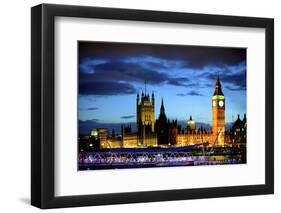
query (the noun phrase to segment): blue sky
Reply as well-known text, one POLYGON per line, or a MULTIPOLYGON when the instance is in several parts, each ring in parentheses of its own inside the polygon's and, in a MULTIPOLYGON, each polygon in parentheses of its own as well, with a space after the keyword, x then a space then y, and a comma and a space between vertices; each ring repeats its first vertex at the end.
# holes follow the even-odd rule
POLYGON ((110 127, 110 124, 130 123, 135 122, 136 108, 136 94, 145 90, 145 86, 144 82, 146 82, 146 91, 150 93, 153 91, 155 95, 156 113, 154 114, 158 117, 161 101, 163 97, 167 117, 171 119, 186 120, 191 114, 196 122, 211 123, 212 116, 211 111, 211 99, 217 77, 219 74, 226 101, 226 122, 230 122, 240 114, 246 113, 246 48, 232 48, 189 46, 142 44, 119 43, 105 42, 79 42, 79 62, 78 66, 79 78, 79 124, 80 132, 87 132, 92 127, 102 126, 110 127))

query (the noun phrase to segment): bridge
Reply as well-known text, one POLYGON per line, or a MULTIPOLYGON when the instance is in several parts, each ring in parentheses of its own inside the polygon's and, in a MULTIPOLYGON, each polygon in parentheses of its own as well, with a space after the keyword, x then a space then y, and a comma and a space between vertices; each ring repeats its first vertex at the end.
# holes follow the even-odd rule
POLYGON ((79 157, 79 164, 84 164, 115 165, 131 165, 152 164, 157 165, 161 164, 165 164, 170 163, 168 164, 183 162, 189 163, 194 161, 191 153, 189 152, 134 152, 94 152, 90 153, 83 153, 83 157, 81 154, 79 157))
POLYGON ((207 155, 199 156, 195 156, 190 152, 90 152, 88 153, 84 153, 79 155, 79 166, 88 167, 103 167, 101 166, 110 167, 130 167, 159 166, 178 166, 205 165, 228 164, 239 163, 238 159, 231 159, 223 158, 223 160, 219 159, 216 159, 216 157, 207 155))
MULTIPOLYGON (((209 154, 213 152, 213 146, 209 152, 205 152, 204 145, 205 147, 205 142, 199 144, 181 147, 177 147, 163 148, 159 147, 151 148, 117 148, 94 152, 87 152, 79 153, 79 167, 91 168, 94 167, 106 167, 113 168, 117 167, 121 168, 134 167, 157 166, 180 166, 199 165, 230 164, 239 163, 239 160, 233 159, 223 158, 223 160, 215 158, 209 154), (202 147, 203 154, 200 156, 193 155, 192 149, 197 147, 202 147)), ((217 138, 213 144, 215 145, 217 138)))

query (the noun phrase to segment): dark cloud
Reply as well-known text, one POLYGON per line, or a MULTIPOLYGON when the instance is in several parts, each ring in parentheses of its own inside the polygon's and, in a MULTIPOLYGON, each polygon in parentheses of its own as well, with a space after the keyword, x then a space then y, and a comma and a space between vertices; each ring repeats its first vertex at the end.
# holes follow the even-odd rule
POLYGON ((192 90, 192 91, 185 93, 181 93, 175 94, 178 96, 202 96, 204 95, 196 91, 192 90))
POLYGON ((152 62, 147 62, 147 64, 146 65, 152 68, 157 69, 167 69, 168 67, 162 63, 152 62))
POLYGON ((136 92, 136 90, 132 84, 133 82, 144 83, 145 81, 149 84, 155 85, 168 84, 176 86, 188 86, 190 80, 186 77, 174 77, 169 74, 161 72, 151 69, 147 68, 142 65, 138 63, 131 63, 120 61, 111 61, 101 64, 86 66, 81 66, 83 70, 79 72, 79 94, 84 95, 112 95, 131 94, 136 92), (85 68, 90 69, 85 71, 85 68))
POLYGON ((221 77, 222 81, 230 85, 226 85, 226 89, 227 88, 231 90, 238 90, 236 89, 242 90, 246 90, 246 72, 242 72, 242 73, 231 74, 229 75, 225 75, 221 77))
MULTIPOLYGON (((117 43, 109 42, 79 42, 79 94, 84 95, 123 95, 136 93, 136 87, 135 83, 145 83, 159 86, 166 84, 176 86, 196 89, 213 86, 210 82, 215 82, 218 72, 223 85, 230 90, 246 90, 246 64, 241 63, 246 61, 246 48, 203 47, 195 46, 143 44, 117 43), (233 71, 233 67, 239 65, 245 68, 241 71, 233 71), (183 69, 182 74, 172 72, 175 68, 179 70, 183 69), (188 73, 188 70, 193 70, 195 73, 188 73)), ((202 94, 194 92, 189 94, 180 94, 181 96, 186 95, 200 96, 202 94)))
POLYGON ((150 84, 157 84, 168 83, 174 85, 186 85, 183 83, 189 80, 186 78, 177 78, 173 77, 166 73, 161 72, 145 67, 137 62, 131 63, 120 61, 112 61, 97 65, 93 65, 88 69, 90 69, 87 73, 83 72, 79 72, 79 79, 82 80, 105 81, 118 81, 137 82, 144 83, 144 81, 150 84), (91 73, 93 69, 95 72, 91 73))
POLYGON ((87 120, 84 121, 80 120, 78 121, 83 124, 89 123, 93 124, 94 123, 98 123, 99 121, 99 119, 91 119, 87 120))
POLYGON ((80 108, 79 110, 87 111, 98 110, 98 108, 96 107, 90 107, 88 108, 81 108, 83 109, 80 108))
MULTIPOLYGON (((204 74, 200 75, 203 76, 210 81, 214 81, 217 79, 218 75, 221 82, 222 82, 224 87, 230 90, 237 90, 235 91, 242 90, 246 90, 246 66, 245 69, 239 70, 238 68, 236 72, 235 71, 229 71, 226 67, 224 71, 219 73, 219 75, 216 73, 212 73, 204 74)), ((207 82, 208 86, 210 85, 207 82)))
POLYGON ((97 110, 99 108, 95 107, 89 107, 91 108, 87 108, 87 110, 92 111, 93 110, 97 110))
POLYGON ((119 118, 124 119, 130 119, 135 117, 135 115, 125 115, 127 116, 122 116, 119 118))
POLYGON ((178 93, 175 95, 180 96, 187 96, 189 94, 185 93, 178 93))
POLYGON ((196 68, 201 68, 207 65, 234 64, 236 64, 246 59, 246 48, 215 47, 178 45, 147 44, 126 43, 104 42, 79 42, 79 48, 80 58, 89 57, 100 59, 106 58, 115 59, 123 59, 127 57, 133 57, 152 56, 163 59, 170 60, 174 59, 183 61, 185 66, 196 68))
POLYGON ((246 90, 246 86, 231 86, 228 85, 224 87, 228 89, 228 90, 235 91, 241 91, 246 90))
POLYGON ((167 83, 175 86, 189 86, 189 79, 184 77, 175 77, 177 78, 172 78, 168 80, 167 79, 167 83))
POLYGON ((130 94, 134 94, 136 93, 136 89, 130 84, 128 83, 109 81, 95 81, 87 80, 89 81, 84 80, 79 82, 79 94, 82 95, 119 95, 130 94))
POLYGON ((145 79, 148 83, 155 84, 163 83, 163 82, 170 77, 166 74, 157 72, 157 71, 143 67, 141 64, 137 63, 130 63, 119 61, 112 61, 107 63, 98 65, 95 66, 95 73, 93 73, 92 78, 93 79, 119 80, 128 81, 141 82, 143 83, 145 79))

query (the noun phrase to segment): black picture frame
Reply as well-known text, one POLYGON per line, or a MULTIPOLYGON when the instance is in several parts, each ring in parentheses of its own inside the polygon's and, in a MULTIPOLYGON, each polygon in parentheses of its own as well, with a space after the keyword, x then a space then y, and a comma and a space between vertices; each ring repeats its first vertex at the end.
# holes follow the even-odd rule
POLYGON ((106 8, 98 7, 73 6, 46 4, 42 4, 31 8, 31 132, 31 204, 37 207, 45 209, 50 208, 85 206, 98 205, 130 203, 163 201, 204 198, 211 198, 268 194, 274 193, 274 20, 270 18, 262 18, 185 13, 157 11, 106 8), (55 142, 54 138, 55 128, 55 110, 54 59, 54 21, 57 16, 69 17, 92 18, 154 22, 208 25, 245 27, 256 28, 264 28, 266 36, 265 61, 265 95, 265 110, 266 120, 265 129, 265 184, 257 185, 235 186, 230 186, 210 188, 186 189, 121 193, 64 196, 58 197, 54 196, 55 183, 54 158, 55 142))

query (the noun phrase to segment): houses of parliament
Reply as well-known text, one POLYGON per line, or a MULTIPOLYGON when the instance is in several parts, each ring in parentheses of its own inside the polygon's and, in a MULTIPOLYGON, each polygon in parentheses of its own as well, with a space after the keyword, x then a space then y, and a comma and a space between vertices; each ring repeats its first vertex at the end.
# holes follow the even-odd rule
POLYGON ((136 148, 159 147, 174 147, 205 144, 209 146, 221 147, 246 146, 246 114, 241 121, 239 114, 237 119, 232 126, 230 130, 226 131, 225 124, 225 119, 226 101, 222 89, 219 77, 218 76, 215 86, 214 92, 211 98, 212 120, 212 128, 197 128, 195 122, 191 116, 188 118, 184 127, 180 126, 176 120, 169 120, 166 115, 165 112, 164 100, 162 98, 160 112, 157 118, 155 118, 155 100, 154 93, 151 94, 144 92, 137 94, 136 101, 136 123, 137 131, 133 132, 131 125, 121 126, 121 135, 109 134, 108 129, 102 128, 92 130, 90 138, 91 137, 97 138, 99 143, 98 148, 136 148))

